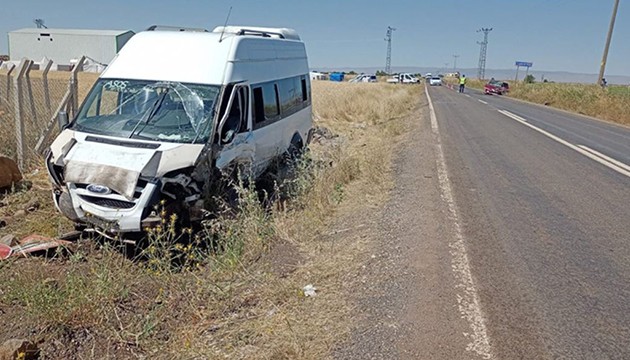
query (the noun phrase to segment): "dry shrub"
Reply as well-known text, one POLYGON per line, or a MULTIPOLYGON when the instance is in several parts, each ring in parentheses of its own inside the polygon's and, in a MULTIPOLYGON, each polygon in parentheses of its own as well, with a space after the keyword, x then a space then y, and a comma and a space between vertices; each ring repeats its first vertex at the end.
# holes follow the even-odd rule
POLYGON ((543 104, 573 112, 598 118, 622 124, 630 125, 630 91, 625 92, 623 87, 612 87, 605 89, 593 84, 569 84, 547 83, 525 84, 520 83, 511 88, 510 96, 516 98, 540 104, 543 104))

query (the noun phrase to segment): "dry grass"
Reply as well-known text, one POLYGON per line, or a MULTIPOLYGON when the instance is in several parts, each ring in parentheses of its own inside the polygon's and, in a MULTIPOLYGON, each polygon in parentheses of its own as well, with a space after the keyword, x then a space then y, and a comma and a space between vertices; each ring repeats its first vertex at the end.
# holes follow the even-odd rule
POLYGON ((540 104, 544 104, 561 109, 621 124, 630 125, 630 91, 625 87, 611 87, 604 89, 596 85, 584 84, 568 84, 546 83, 524 84, 520 83, 511 87, 510 97, 516 98, 540 104))
MULTIPOLYGON (((390 182, 389 170, 394 139, 408 128, 405 120, 421 97, 421 87, 380 84, 343 84, 313 82, 315 125, 327 127, 340 136, 327 144, 313 144, 309 161, 303 162, 287 187, 291 198, 282 210, 264 211, 251 189, 241 188, 241 209, 236 215, 224 217, 211 224, 201 242, 216 244, 211 248, 182 246, 174 240, 180 235, 167 227, 154 233, 144 261, 132 261, 110 246, 98 246, 92 241, 81 242, 68 253, 64 252, 51 259, 34 258, 0 263, 0 323, 6 324, 0 332, 0 341, 12 337, 30 337, 39 342, 46 358, 128 358, 138 356, 153 358, 189 358, 320 359, 329 356, 329 350, 349 332, 354 314, 342 294, 342 277, 359 267, 366 244, 351 238, 333 241, 326 235, 335 222, 349 214, 362 213, 384 201, 390 182), (316 298, 304 297, 301 288, 310 282, 319 289, 316 298), (171 263, 172 258, 185 259, 174 268, 171 263), (291 265, 287 271, 276 270, 285 265, 291 265)), ((38 186, 32 191, 9 196, 6 201, 16 208, 35 191, 47 192, 38 186)), ((58 218, 46 212, 50 229, 58 218)))
POLYGON ((40 168, 24 176, 29 180, 26 183, 17 185, 13 190, 11 194, 2 199, 3 195, 0 195, 1 204, 0 209, 0 217, 7 219, 7 226, 0 229, 0 236, 3 234, 13 234, 19 238, 35 233, 41 235, 55 237, 73 230, 73 224, 67 219, 58 213, 52 202, 51 195, 51 186, 46 172, 39 163, 40 168), (29 212, 27 207, 36 203, 37 211, 29 212), (23 215, 15 217, 16 212, 23 215))

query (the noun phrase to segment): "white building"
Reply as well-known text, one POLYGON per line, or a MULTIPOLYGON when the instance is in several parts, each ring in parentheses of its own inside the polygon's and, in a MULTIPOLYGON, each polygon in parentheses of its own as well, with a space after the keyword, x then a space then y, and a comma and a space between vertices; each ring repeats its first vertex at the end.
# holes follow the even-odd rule
POLYGON ((101 30, 67 29, 27 28, 8 32, 10 61, 19 62, 23 57, 38 62, 44 58, 52 60, 56 65, 70 65, 73 61, 85 55, 93 61, 102 64, 108 64, 125 44, 135 33, 129 30, 101 30))

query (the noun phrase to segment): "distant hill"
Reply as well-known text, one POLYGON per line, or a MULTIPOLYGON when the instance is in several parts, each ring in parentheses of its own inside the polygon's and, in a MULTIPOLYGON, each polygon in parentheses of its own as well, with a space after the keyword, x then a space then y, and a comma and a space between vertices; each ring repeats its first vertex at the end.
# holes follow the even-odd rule
MULTIPOLYGON (((544 79, 555 82, 580 83, 595 83, 598 76, 597 74, 590 74, 555 71, 532 70, 528 73, 533 75, 538 82, 544 79)), ((446 69, 438 67, 392 67, 392 72, 400 72, 419 73, 424 74, 429 73, 436 74, 449 72, 453 72, 453 69, 446 69)), ((372 67, 342 67, 336 68, 324 67, 321 67, 312 69, 325 72, 338 71, 346 71, 344 72, 354 71, 358 73, 374 73, 378 70, 382 70, 382 68, 372 67)), ((516 73, 516 69, 486 69, 486 78, 493 77, 497 79, 508 80, 514 80, 516 73)), ((609 84, 613 84, 630 85, 630 76, 618 75, 607 75, 606 79, 609 84)), ((468 69, 457 69, 461 73, 465 74, 469 77, 473 78, 477 76, 477 69, 468 69)), ((519 72, 519 80, 522 80, 525 75, 525 69, 521 68, 519 72)))

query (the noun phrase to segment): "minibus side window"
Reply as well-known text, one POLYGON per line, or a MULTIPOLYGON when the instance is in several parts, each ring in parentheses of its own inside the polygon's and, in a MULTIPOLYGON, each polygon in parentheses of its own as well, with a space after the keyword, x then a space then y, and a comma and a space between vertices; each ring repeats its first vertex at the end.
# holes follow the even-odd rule
POLYGON ((275 109, 275 116, 280 116, 280 100, 279 93, 278 84, 274 84, 273 87, 274 87, 274 91, 275 109))
POLYGON ((263 91, 262 87, 257 87, 252 89, 253 97, 253 118, 254 116, 253 122, 255 126, 265 121, 265 109, 264 104, 263 91))
POLYGON ((240 110, 241 116, 241 122, 240 129, 239 133, 247 132, 248 130, 249 96, 248 87, 243 86, 239 88, 239 93, 241 101, 240 102, 241 112, 240 110))
POLYGON ((303 103, 304 102, 308 101, 308 96, 307 85, 305 77, 302 77, 301 80, 302 99, 303 103))
POLYGON ((264 105, 265 120, 275 120, 279 116, 280 112, 278 104, 277 91, 275 84, 270 82, 262 85, 264 105))
POLYGON ((252 109, 254 129, 260 128, 279 120, 280 116, 280 110, 277 85, 273 82, 269 82, 255 85, 252 89, 252 109))
POLYGON ((298 94, 298 86, 295 85, 300 82, 295 78, 287 78, 279 81, 279 90, 281 106, 281 111, 283 116, 287 116, 292 114, 297 111, 296 107, 300 101, 301 95, 298 94))

